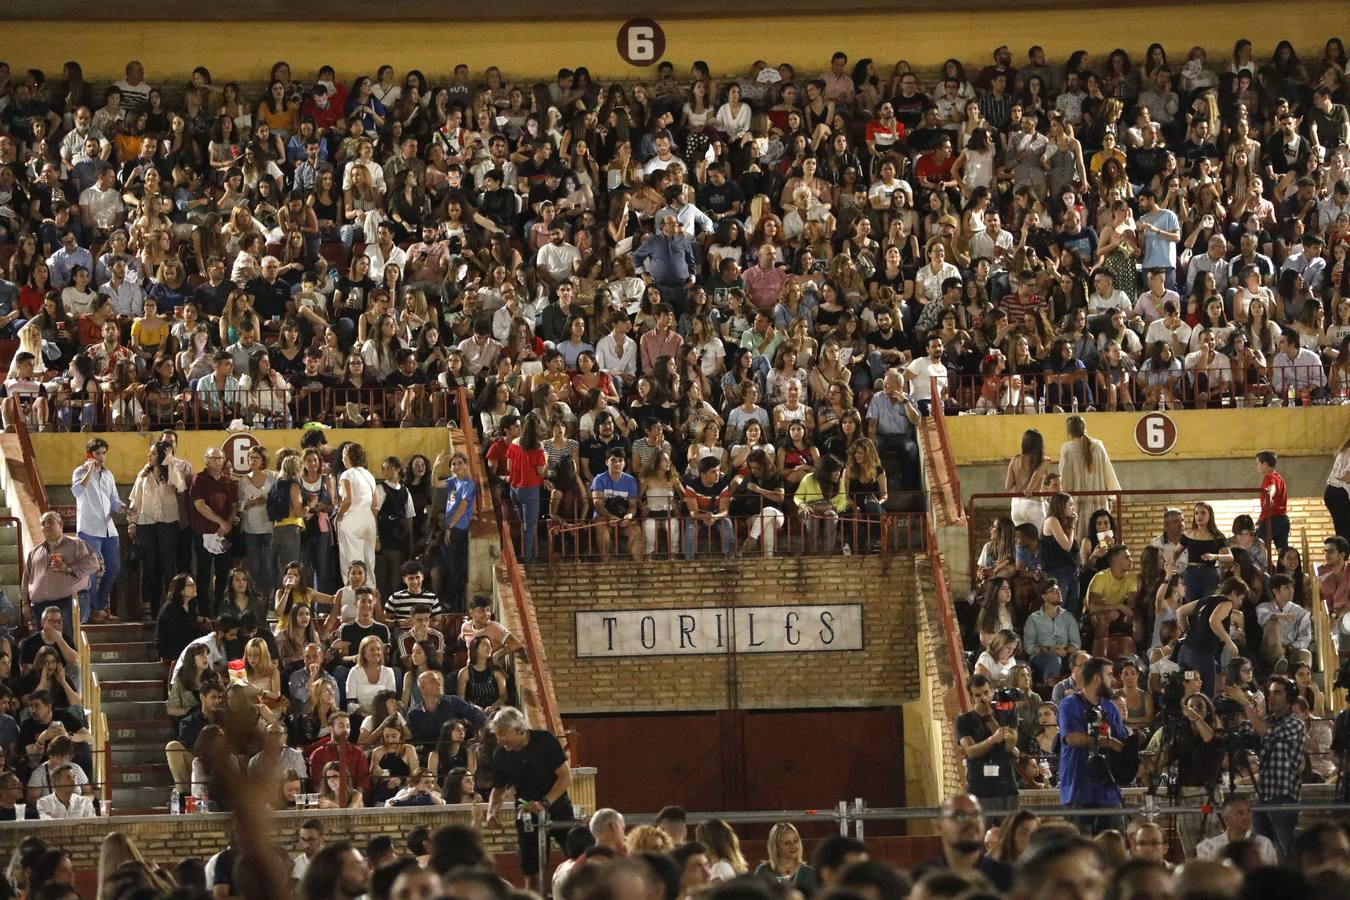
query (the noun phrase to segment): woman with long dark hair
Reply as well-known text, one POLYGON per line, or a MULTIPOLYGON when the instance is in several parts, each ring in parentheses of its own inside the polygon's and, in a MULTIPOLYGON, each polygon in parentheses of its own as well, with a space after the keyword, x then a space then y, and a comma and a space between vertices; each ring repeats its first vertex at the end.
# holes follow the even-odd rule
POLYGON ((1022 494, 1011 500, 1011 517, 1014 525, 1029 523, 1039 527, 1044 523, 1045 509, 1043 500, 1035 495, 1042 490, 1045 476, 1051 464, 1045 452, 1043 435, 1037 429, 1027 429, 1023 434, 1020 453, 1009 461, 1005 475, 1004 492, 1022 494))
POLYGON ((513 506, 521 526, 521 562, 528 563, 534 562, 536 550, 536 535, 540 510, 540 491, 547 468, 547 459, 540 436, 541 427, 538 413, 526 416, 520 437, 511 444, 507 451, 508 482, 513 506))
POLYGON ((179 497, 189 489, 175 458, 172 444, 167 441, 156 441, 149 449, 145 465, 137 476, 132 488, 128 505, 128 533, 141 549, 141 596, 148 601, 147 614, 158 618, 159 604, 175 571, 176 549, 179 530, 179 497))

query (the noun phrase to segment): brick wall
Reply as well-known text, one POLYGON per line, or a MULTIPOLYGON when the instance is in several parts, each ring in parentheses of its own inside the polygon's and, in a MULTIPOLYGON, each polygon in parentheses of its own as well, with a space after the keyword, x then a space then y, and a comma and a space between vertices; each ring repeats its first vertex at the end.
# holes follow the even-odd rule
POLYGON ((730 564, 715 560, 561 566, 555 573, 530 571, 530 588, 542 639, 548 650, 556 694, 563 713, 642 712, 689 710, 894 706, 917 697, 920 669, 916 651, 914 562, 912 556, 830 558, 783 557, 730 564), (856 652, 753 654, 603 659, 577 659, 574 612, 619 609, 815 603, 863 603, 865 650, 856 652))
POLYGON ((937 595, 928 558, 919 558, 916 568, 916 590, 922 601, 916 608, 921 641, 923 676, 928 702, 922 712, 928 719, 926 726, 931 735, 930 747, 939 754, 940 769, 938 780, 941 790, 938 799, 962 791, 965 781, 961 760, 957 753, 954 723, 961 710, 952 686, 954 675, 950 661, 945 651, 946 644, 936 599, 937 595))

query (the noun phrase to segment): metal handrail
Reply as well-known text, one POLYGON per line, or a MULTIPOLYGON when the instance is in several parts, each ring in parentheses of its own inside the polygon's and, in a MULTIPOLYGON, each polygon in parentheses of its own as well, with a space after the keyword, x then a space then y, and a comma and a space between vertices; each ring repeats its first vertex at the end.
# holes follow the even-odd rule
POLYGON ((954 607, 945 576, 942 555, 938 549, 931 516, 927 520, 928 534, 928 553, 947 652, 953 678, 953 686, 961 712, 968 712, 972 707, 966 683, 966 670, 964 652, 960 642, 960 633, 956 623, 954 607))
MULTIPOLYGON (((27 425, 22 416, 17 416, 14 421, 15 433, 28 468, 30 476, 30 485, 39 514, 49 511, 50 505, 45 486, 37 467, 37 457, 34 450, 27 425)), ((36 529, 34 533, 40 533, 40 529, 36 529)))
MULTIPOLYGON (((540 651, 542 643, 528 614, 529 601, 520 565, 516 558, 507 521, 494 498, 500 541, 500 560, 508 579, 520 624, 521 637, 537 688, 536 700, 540 704, 544 727, 561 738, 565 733, 553 694, 553 684, 540 651)), ((473 465, 481 468, 481 457, 468 406, 467 392, 462 388, 457 391, 457 402, 466 454, 473 465)))
POLYGON ((932 396, 937 399, 931 404, 931 415, 940 446, 942 447, 945 460, 945 466, 952 493, 954 507, 959 513, 962 508, 960 480, 950 440, 946 428, 944 406, 938 378, 935 376, 931 378, 932 396))

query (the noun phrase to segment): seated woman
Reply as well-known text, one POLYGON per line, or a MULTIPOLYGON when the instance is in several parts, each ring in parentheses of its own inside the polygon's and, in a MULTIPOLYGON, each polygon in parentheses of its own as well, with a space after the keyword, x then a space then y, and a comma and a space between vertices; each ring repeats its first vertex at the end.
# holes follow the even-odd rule
POLYGON ((280 675, 279 669, 272 659, 266 642, 261 638, 255 637, 247 642, 244 652, 246 680, 245 685, 254 701, 275 710, 285 708, 289 704, 281 690, 280 675))
POLYGON ((434 772, 426 768, 421 768, 413 772, 407 785, 391 798, 385 801, 385 805, 391 807, 414 806, 445 805, 446 801, 437 789, 438 783, 434 772))
POLYGON ((466 772, 471 772, 476 768, 478 759, 476 744, 468 740, 468 725, 463 719, 452 719, 443 724, 440 736, 435 746, 427 755, 427 768, 437 775, 438 781, 443 783, 449 772, 455 769, 462 769, 466 772))
POLYGON ((1036 709, 1036 726, 1031 736, 1023 741, 1019 748, 1025 757, 1036 764, 1040 774, 1040 780, 1048 786, 1054 786, 1057 782, 1057 773, 1060 754, 1060 740, 1058 724, 1058 711, 1055 703, 1043 702, 1036 709))
POLYGON ((403 729, 396 723, 387 723, 378 730, 379 743, 372 748, 369 755, 371 798, 372 805, 377 805, 394 796, 407 786, 413 773, 420 770, 416 752, 412 745, 406 742, 403 729))
POLYGON ((566 517, 570 519, 582 519, 586 514, 589 491, 580 478, 580 459, 578 442, 568 436, 566 419, 560 414, 555 414, 549 423, 551 437, 542 444, 547 460, 544 488, 548 493, 550 517, 555 519, 559 517, 564 499, 568 500, 566 517))
POLYGON ((54 647, 45 645, 39 649, 29 672, 17 679, 14 685, 17 696, 24 697, 38 690, 44 690, 50 692, 52 708, 59 710, 81 707, 81 695, 66 668, 65 661, 54 647))
POLYGON ((721 444, 719 423, 714 419, 705 419, 694 429, 693 440, 687 449, 687 462, 685 468, 687 472, 697 472, 699 463, 704 458, 715 458, 724 469, 727 465, 728 455, 726 450, 721 444))
POLYGON ((868 520, 867 534, 855 533, 850 535, 853 545, 861 552, 879 544, 882 534, 881 522, 885 514, 885 505, 888 499, 887 477, 872 439, 862 438, 849 449, 846 466, 850 503, 856 514, 868 520))
POLYGON ((1144 406, 1148 408, 1169 409, 1178 408, 1178 399, 1182 393, 1183 376, 1181 363, 1176 359, 1168 341, 1156 341, 1150 346, 1148 356, 1139 369, 1139 381, 1144 397, 1144 406))
POLYGON ((795 488, 816 469, 821 459, 819 452, 812 444, 808 436, 808 431, 804 422, 795 421, 788 424, 785 438, 777 453, 778 468, 790 490, 795 488))
POLYGON ((827 456, 820 459, 814 470, 800 480, 793 498, 799 514, 805 525, 807 549, 816 552, 831 552, 836 544, 838 520, 848 509, 848 483, 844 464, 837 457, 827 456))
POLYGON ((398 727, 407 738, 410 734, 397 692, 380 690, 372 702, 372 713, 363 719, 357 740, 358 745, 362 747, 371 747, 379 743, 383 738, 383 732, 386 727, 398 727))
POLYGON ((483 709, 489 715, 506 702, 507 688, 505 674, 495 665, 491 639, 484 634, 470 641, 467 664, 457 674, 456 693, 466 700, 483 709))
POLYGON ((746 424, 740 443, 733 444, 729 452, 729 463, 732 471, 740 471, 743 467, 748 456, 754 449, 761 449, 773 458, 777 459, 777 452, 773 444, 768 442, 765 438, 765 429, 758 421, 752 420, 746 424))
POLYGON ((1137 663, 1132 659, 1127 658, 1119 663, 1116 668, 1116 675, 1121 685, 1116 696, 1123 702, 1124 708, 1123 722, 1132 730, 1146 730, 1152 727, 1154 719, 1154 707, 1153 698, 1149 691, 1140 687, 1141 672, 1137 663))
POLYGON ((350 777, 344 778, 340 765, 336 760, 324 766, 318 800, 318 808, 323 809, 352 809, 361 808, 365 805, 362 795, 350 777))
MULTIPOLYGON (((678 469, 673 465, 669 451, 661 450, 651 456, 646 467, 641 473, 639 491, 642 509, 642 525, 644 536, 644 550, 647 557, 654 557, 658 548, 658 533, 665 531, 668 553, 673 554, 677 551, 680 531, 680 520, 684 490, 678 469)), ((756 422, 753 427, 759 428, 756 422)))
POLYGON ((787 520, 781 506, 786 501, 782 478, 779 474, 770 455, 762 449, 751 450, 746 459, 743 471, 736 475, 731 482, 732 500, 730 510, 733 518, 743 518, 748 521, 747 536, 741 547, 741 553, 752 553, 763 541, 763 555, 770 558, 774 555, 778 533, 787 520))
POLYGON ((309 700, 297 725, 296 742, 299 746, 307 748, 323 738, 332 735, 331 718, 341 711, 337 701, 337 692, 328 679, 320 679, 310 692, 309 700))
POLYGON ((773 408, 773 420, 775 433, 782 433, 791 423, 800 422, 808 433, 815 433, 815 413, 806 403, 803 394, 803 380, 791 378, 786 381, 784 389, 785 400, 773 408))
POLYGON ((1003 630, 995 634, 986 650, 981 653, 975 665, 975 673, 989 678, 997 688, 1007 684, 1015 663, 1014 656, 1020 645, 1020 640, 1012 630, 1003 630))
POLYGON ((1093 396, 1089 388, 1089 375, 1083 362, 1074 355, 1073 345, 1067 340, 1059 337, 1051 346, 1044 364, 1045 396, 1047 407, 1058 413, 1067 411, 1071 408, 1091 411, 1093 396))

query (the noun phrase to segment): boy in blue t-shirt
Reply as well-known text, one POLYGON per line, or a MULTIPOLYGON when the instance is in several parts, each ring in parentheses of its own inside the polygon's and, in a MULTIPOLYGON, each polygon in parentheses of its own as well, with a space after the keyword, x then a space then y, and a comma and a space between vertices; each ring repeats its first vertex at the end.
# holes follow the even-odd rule
POLYGON ((469 470, 467 457, 461 452, 455 452, 450 459, 451 476, 446 480, 447 498, 445 512, 445 533, 443 555, 447 575, 443 589, 443 609, 448 612, 466 612, 465 600, 469 571, 469 527, 477 497, 477 486, 469 470))
POLYGON ((637 518, 639 491, 637 479, 624 471, 625 455, 622 447, 612 447, 606 457, 606 469, 594 477, 591 484, 591 497, 593 502, 597 541, 602 560, 608 560, 612 531, 621 527, 627 535, 630 553, 635 560, 643 560, 644 547, 637 518))

